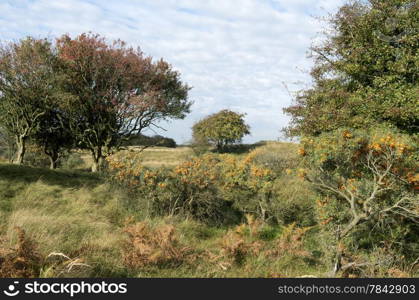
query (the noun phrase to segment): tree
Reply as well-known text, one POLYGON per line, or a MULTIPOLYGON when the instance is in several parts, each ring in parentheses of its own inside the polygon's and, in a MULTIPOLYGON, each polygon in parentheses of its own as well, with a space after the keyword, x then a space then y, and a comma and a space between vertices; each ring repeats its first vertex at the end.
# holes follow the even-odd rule
POLYGON ((71 150, 74 145, 74 139, 71 131, 69 127, 70 121, 66 113, 57 107, 53 107, 46 111, 46 112, 40 119, 39 125, 32 136, 34 142, 42 148, 45 154, 49 157, 50 163, 50 169, 54 169, 57 167, 57 163, 64 150, 71 150))
POLYGON ((18 42, 3 45, 0 49, 0 122, 5 129, 14 137, 17 151, 14 163, 22 165, 26 148, 26 142, 30 136, 39 125, 40 120, 45 114, 48 108, 62 98, 63 94, 60 89, 60 84, 61 76, 58 75, 59 71, 59 62, 50 42, 45 39, 34 39, 29 37, 18 42))
POLYGON ((57 42, 60 58, 66 63, 68 73, 71 79, 67 89, 77 98, 68 102, 65 108, 70 114, 70 127, 80 147, 91 150, 93 160, 92 171, 98 171, 103 157, 119 146, 124 139, 134 134, 138 134, 145 128, 152 126, 158 126, 158 121, 170 119, 183 119, 188 112, 191 104, 187 98, 189 87, 181 82, 179 73, 173 70, 171 66, 162 59, 154 63, 150 57, 144 57, 141 51, 126 46, 124 42, 119 40, 109 43, 101 36, 93 34, 82 34, 73 39, 67 35, 62 36, 57 42))
POLYGON ((215 146, 218 151, 223 151, 227 145, 228 145, 240 142, 245 135, 250 134, 249 130, 250 128, 244 121, 244 114, 240 114, 229 110, 224 110, 211 115, 196 123, 193 127, 193 136, 194 140, 203 143, 208 143, 215 146))
MULTIPOLYGON (((342 129, 332 133, 325 133, 316 139, 306 138, 302 140, 302 147, 299 151, 309 169, 302 172, 302 176, 314 185, 323 196, 319 202, 320 224, 328 224, 327 231, 336 233, 336 255, 334 267, 334 273, 349 267, 342 265, 343 246, 351 236, 358 233, 358 238, 364 239, 373 235, 374 227, 377 232, 381 226, 383 232, 387 232, 396 226, 404 225, 403 235, 400 241, 391 244, 401 245, 408 235, 415 236, 413 243, 417 245, 418 239, 417 233, 419 222, 419 196, 417 192, 419 188, 418 168, 417 163, 418 145, 412 137, 394 130, 383 128, 378 128, 370 131, 342 129), (416 227, 416 233, 412 232, 416 227)), ((388 235, 384 234, 377 244, 383 245, 388 235)), ((354 266, 356 262, 351 262, 349 266, 354 266)))
POLYGON ((318 135, 323 132, 330 132, 341 127, 364 128, 385 122, 411 134, 419 131, 419 114, 418 97, 419 91, 417 67, 419 62, 418 2, 409 0, 390 0, 386 1, 370 0, 368 1, 353 1, 341 7, 337 14, 330 19, 331 31, 325 35, 324 42, 311 48, 315 64, 311 72, 313 87, 299 92, 294 105, 284 110, 292 116, 292 123, 287 132, 292 135, 318 135))

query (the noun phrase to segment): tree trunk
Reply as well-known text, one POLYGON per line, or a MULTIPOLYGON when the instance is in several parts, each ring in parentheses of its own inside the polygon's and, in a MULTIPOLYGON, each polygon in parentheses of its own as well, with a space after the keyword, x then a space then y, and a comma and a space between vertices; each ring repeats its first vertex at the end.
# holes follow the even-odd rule
POLYGON ((16 142, 17 150, 15 159, 13 162, 14 164, 18 164, 19 165, 23 164, 24 157, 26 149, 26 136, 17 136, 16 138, 16 142))
POLYGON ((332 272, 332 277, 336 277, 338 273, 341 269, 342 265, 342 251, 340 243, 338 243, 335 260, 332 272))
POLYGON ((57 167, 58 155, 54 153, 55 154, 48 155, 50 154, 47 154, 49 158, 50 162, 50 169, 56 169, 57 167))
POLYGON ((343 242, 345 237, 362 221, 367 219, 367 216, 364 214, 356 214, 354 218, 346 227, 342 232, 339 227, 338 231, 337 238, 336 257, 332 273, 334 278, 337 274, 341 269, 342 267, 343 245, 343 242))
POLYGON ((57 161, 55 160, 51 157, 49 157, 50 161, 50 169, 56 169, 57 167, 57 161))
POLYGON ((91 168, 91 172, 95 173, 99 171, 99 164, 98 160, 97 160, 94 158, 93 157, 93 162, 91 168))
POLYGON ((92 157, 93 161, 91 169, 92 172, 95 173, 100 171, 102 160, 102 152, 101 148, 98 148, 95 152, 93 149, 92 153, 92 157))

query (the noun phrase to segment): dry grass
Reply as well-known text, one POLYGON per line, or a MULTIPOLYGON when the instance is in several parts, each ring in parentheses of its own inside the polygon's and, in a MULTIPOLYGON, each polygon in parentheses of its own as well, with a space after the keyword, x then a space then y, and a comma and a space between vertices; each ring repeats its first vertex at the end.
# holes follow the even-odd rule
POLYGON ((306 250, 304 246, 303 241, 305 235, 312 227, 308 227, 300 228, 295 226, 295 222, 283 228, 282 234, 279 237, 276 242, 276 247, 268 252, 269 254, 277 257, 287 255, 295 256, 301 258, 305 258, 310 257, 311 254, 306 250))
POLYGON ((133 225, 127 226, 123 231, 128 235, 128 239, 124 244, 122 249, 123 253, 123 260, 125 265, 129 268, 135 269, 149 265, 178 265, 185 261, 191 249, 180 244, 173 225, 163 225, 153 228, 146 222, 140 222, 133 225))
MULTIPOLYGON (((141 158, 144 166, 152 168, 165 167, 173 167, 190 158, 194 155, 193 150, 189 147, 165 148, 167 147, 153 147, 147 148, 141 151, 141 147, 130 146, 120 152, 138 152, 138 154, 141 158)), ((79 151, 84 162, 84 166, 83 169, 89 169, 92 161, 91 157, 89 153, 85 151, 79 151)))

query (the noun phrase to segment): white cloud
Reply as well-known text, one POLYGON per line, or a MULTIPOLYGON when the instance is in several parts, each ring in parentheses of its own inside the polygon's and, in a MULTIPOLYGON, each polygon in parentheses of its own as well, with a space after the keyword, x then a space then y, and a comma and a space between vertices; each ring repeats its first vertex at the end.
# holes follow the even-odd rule
POLYGON ((282 84, 295 88, 295 82, 309 83, 309 76, 301 71, 310 68, 310 61, 305 57, 312 40, 320 30, 320 25, 312 16, 324 15, 340 6, 344 0, 209 0, 205 1, 187 0, 90 1, 74 0, 49 1, 45 0, 7 0, 0 2, 0 36, 5 40, 17 39, 28 35, 53 37, 66 33, 73 35, 88 31, 97 32, 113 39, 120 38, 135 46, 140 46, 145 53, 156 58, 163 57, 181 72, 183 80, 194 87, 189 96, 195 103, 192 108, 192 113, 184 120, 171 122, 165 135, 176 138, 179 143, 190 139, 190 128, 194 122, 206 115, 225 108, 247 113, 246 118, 252 128, 252 136, 245 140, 249 142, 264 139, 274 139, 278 137, 280 128, 285 126, 290 119, 282 114, 282 108, 290 105, 292 99, 282 84))

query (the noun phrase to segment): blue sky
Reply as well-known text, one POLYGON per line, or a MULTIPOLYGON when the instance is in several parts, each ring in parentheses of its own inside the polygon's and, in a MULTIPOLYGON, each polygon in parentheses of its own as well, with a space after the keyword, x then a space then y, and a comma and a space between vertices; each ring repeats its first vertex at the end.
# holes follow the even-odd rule
POLYGON ((343 0, 160 0, 109 0, 105 1, 59 0, 0 0, 0 40, 15 40, 30 35, 37 37, 55 37, 65 33, 73 35, 89 31, 102 34, 110 39, 120 38, 133 46, 140 46, 145 53, 157 59, 162 57, 180 71, 183 80, 193 87, 189 98, 194 101, 191 114, 184 120, 161 124, 167 131, 156 130, 160 134, 175 138, 179 144, 190 140, 192 124, 207 115, 225 108, 246 114, 246 121, 251 127, 252 134, 244 139, 245 143, 279 138, 280 129, 288 124, 289 118, 283 114, 282 108, 290 105, 292 100, 290 93, 310 85, 309 70, 312 62, 306 56, 310 44, 319 39, 322 23, 315 18, 333 12, 342 4, 343 0))

